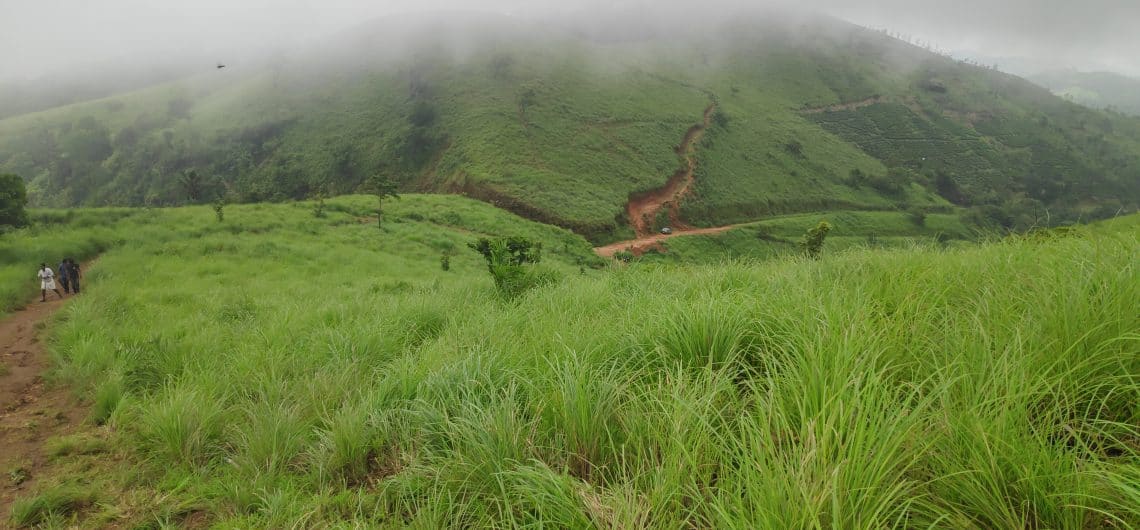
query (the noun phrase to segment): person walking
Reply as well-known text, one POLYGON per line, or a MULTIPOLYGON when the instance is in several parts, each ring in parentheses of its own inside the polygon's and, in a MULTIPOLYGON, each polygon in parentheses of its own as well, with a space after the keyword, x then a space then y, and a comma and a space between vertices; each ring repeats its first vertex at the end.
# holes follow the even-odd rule
POLYGON ((69 266, 69 281, 70 279, 73 294, 80 294, 80 278, 81 274, 80 269, 80 265, 72 259, 68 257, 67 261, 69 266))
POLYGON ((54 274, 52 270, 46 263, 42 263, 38 275, 41 281, 41 302, 46 302, 46 292, 50 290, 54 291, 58 298, 62 300, 63 296, 56 287, 54 279, 54 274))
POLYGON ((64 293, 70 293, 69 268, 68 259, 63 259, 59 264, 56 270, 59 281, 63 288, 64 293))

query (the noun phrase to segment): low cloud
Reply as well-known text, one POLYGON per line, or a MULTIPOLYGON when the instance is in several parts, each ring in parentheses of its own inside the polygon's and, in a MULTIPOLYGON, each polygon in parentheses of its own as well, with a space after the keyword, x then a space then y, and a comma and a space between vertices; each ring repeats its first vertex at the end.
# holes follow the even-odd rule
MULTIPOLYGON (((179 60, 227 60, 264 53, 280 46, 297 46, 350 27, 371 18, 413 10, 409 3, 390 0, 100 0, 0 0, 0 80, 36 77, 66 69, 76 70, 113 62, 179 60)), ((904 33, 945 50, 955 50, 985 58, 1006 58, 1037 69, 1056 68, 1104 69, 1140 76, 1140 60, 1134 52, 1140 49, 1140 0, 960 0, 805 0, 792 4, 798 8, 823 12, 863 25, 904 33)), ((769 1, 661 2, 518 0, 423 0, 415 4, 414 10, 484 10, 528 16, 597 12, 599 17, 615 7, 653 11, 674 9, 686 13, 756 7, 769 1)))

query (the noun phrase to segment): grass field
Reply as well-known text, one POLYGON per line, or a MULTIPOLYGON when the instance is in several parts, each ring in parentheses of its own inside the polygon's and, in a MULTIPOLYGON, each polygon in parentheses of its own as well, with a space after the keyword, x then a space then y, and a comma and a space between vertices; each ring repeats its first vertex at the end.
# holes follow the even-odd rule
POLYGON ((41 263, 46 263, 55 271, 62 260, 69 257, 81 263, 122 242, 124 238, 119 228, 129 220, 138 216, 142 210, 121 208, 117 209, 80 210, 40 210, 32 214, 33 227, 0 235, 0 315, 26 303, 39 288, 37 273, 41 263))
MULTIPOLYGON (((211 525, 220 528, 489 527, 512 528, 1129 528, 1140 524, 1140 333, 1137 217, 1088 228, 951 247, 835 250, 817 261, 794 256, 708 265, 638 263, 601 270, 584 269, 590 247, 579 237, 457 197, 409 196, 389 204, 383 232, 369 218, 372 198, 352 197, 330 201, 328 218, 313 218, 310 203, 229 207, 221 224, 206 207, 143 211, 98 224, 93 211, 87 225, 37 235, 43 242, 70 233, 90 241, 103 229, 117 236, 88 274, 87 293, 69 305, 52 327, 53 379, 74 388, 91 406, 90 422, 109 426, 51 442, 60 472, 12 510, 12 524, 148 527, 211 525), (480 234, 516 234, 542 240, 559 281, 510 300, 497 295, 480 257, 462 246, 480 234), (451 271, 440 270, 439 255, 454 250, 451 271)), ((864 212, 835 215, 836 231, 872 228, 892 237, 906 219, 864 212)), ((767 221, 771 234, 798 236, 815 215, 767 221)), ((930 230, 959 230, 955 218, 929 217, 930 230)))
MULTIPOLYGON (((270 232, 303 233, 316 240, 327 235, 322 229, 353 226, 360 239, 338 241, 344 248, 356 243, 361 251, 374 252, 379 250, 436 261, 444 254, 454 257, 456 267, 476 267, 480 260, 464 247, 467 242, 483 236, 521 235, 546 242, 546 256, 553 258, 551 264, 568 270, 582 266, 598 267, 600 263, 586 240, 558 228, 527 221, 476 201, 455 196, 433 195, 406 195, 398 200, 388 200, 384 207, 386 222, 382 233, 376 229, 376 198, 368 196, 349 196, 328 200, 325 219, 313 217, 314 201, 275 205, 264 204, 227 206, 225 223, 213 222, 216 214, 206 206, 171 209, 140 209, 118 208, 70 210, 33 210, 33 227, 0 235, 0 311, 6 312, 27 302, 39 286, 35 273, 43 261, 53 268, 66 256, 82 261, 119 247, 146 248, 151 252, 176 253, 193 238, 222 238, 270 232)), ((267 241, 263 248, 270 251, 275 245, 267 241)), ((205 245, 200 252, 212 252, 205 245)))

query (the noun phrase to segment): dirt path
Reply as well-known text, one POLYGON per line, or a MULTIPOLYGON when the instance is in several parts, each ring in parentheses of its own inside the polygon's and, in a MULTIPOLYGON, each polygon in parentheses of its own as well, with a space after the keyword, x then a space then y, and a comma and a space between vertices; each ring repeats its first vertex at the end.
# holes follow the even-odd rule
POLYGON ((655 234, 631 240, 619 242, 604 246, 594 248, 595 252, 600 256, 609 258, 619 251, 628 251, 637 257, 652 249, 663 250, 660 244, 664 240, 676 237, 699 235, 709 235, 722 233, 745 224, 737 224, 717 227, 696 229, 690 228, 667 235, 663 234, 655 234))
POLYGON ((654 222, 662 208, 668 208, 671 226, 674 232, 685 232, 691 229, 680 219, 679 210, 681 199, 690 192, 690 187, 693 181, 696 164, 694 153, 694 145, 698 142, 709 125, 716 107, 714 102, 705 109, 702 122, 688 129, 681 143, 676 149, 677 154, 684 157, 684 166, 677 171, 663 187, 631 196, 627 206, 627 213, 636 235, 639 239, 654 237, 654 222))
MULTIPOLYGON (((602 257, 611 257, 619 251, 628 251, 635 255, 641 255, 652 249, 664 250, 660 242, 670 238, 691 235, 708 235, 721 233, 743 225, 739 224, 709 228, 695 229, 687 225, 679 216, 680 201, 690 190, 696 165, 693 147, 710 124, 716 104, 711 104, 705 111, 702 123, 691 127, 686 133, 682 143, 676 150, 678 155, 684 155, 685 165, 661 188, 633 196, 627 206, 627 213, 637 238, 595 248, 595 252, 602 257), (661 208, 668 208, 672 233, 667 235, 654 232, 654 223, 661 208)), ((862 100, 844 103, 800 109, 801 114, 815 114, 857 109, 883 102, 884 98, 879 95, 862 100)))
POLYGON ((0 321, 0 424, 0 526, 7 524, 12 502, 29 491, 48 462, 43 447, 44 442, 53 437, 72 433, 81 422, 85 413, 65 389, 47 387, 42 376, 49 367, 50 361, 38 337, 50 316, 70 300, 70 294, 63 300, 56 300, 54 293, 49 293, 49 301, 45 303, 36 300, 23 309, 0 321))
MULTIPOLYGON (((699 229, 690 228, 679 216, 680 200, 690 192, 690 187, 693 182, 696 165, 693 146, 698 142, 709 125, 716 107, 714 102, 705 109, 702 123, 692 127, 687 131, 681 144, 676 149, 677 154, 684 156, 684 166, 675 173, 663 187, 632 196, 627 206, 627 213, 637 238, 595 248, 595 252, 602 257, 611 257, 619 251, 628 251, 635 255, 640 255, 652 249, 664 250, 660 243, 669 238, 690 235, 708 235, 721 233, 740 226, 741 224, 699 229), (657 233, 654 229, 654 223, 662 208, 668 208, 672 233, 668 235, 657 233)), ((862 100, 817 107, 799 109, 801 114, 815 114, 858 109, 886 101, 882 96, 873 96, 862 100)))
POLYGON ((742 225, 732 225, 697 229, 686 224, 680 217, 680 202, 690 191, 696 167, 695 144, 699 141, 710 124, 717 105, 713 102, 704 110, 702 122, 689 128, 686 132, 680 145, 675 148, 677 154, 684 157, 684 166, 677 171, 663 187, 631 196, 626 210, 637 239, 614 243, 593 249, 600 256, 608 258, 621 251, 628 251, 635 255, 639 256, 652 249, 664 250, 660 243, 669 238, 691 235, 710 235, 724 232, 742 225), (663 208, 667 208, 672 232, 667 235, 656 232, 654 225, 659 213, 663 208))

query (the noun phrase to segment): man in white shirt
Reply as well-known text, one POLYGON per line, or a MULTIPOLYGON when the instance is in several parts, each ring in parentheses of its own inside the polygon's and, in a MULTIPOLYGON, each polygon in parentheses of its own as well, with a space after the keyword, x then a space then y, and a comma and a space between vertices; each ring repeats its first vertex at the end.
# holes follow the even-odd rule
POLYGON ((56 286, 52 269, 47 266, 46 263, 42 263, 38 275, 41 281, 41 302, 46 302, 46 292, 50 290, 54 291, 58 298, 63 299, 62 295, 56 286))

